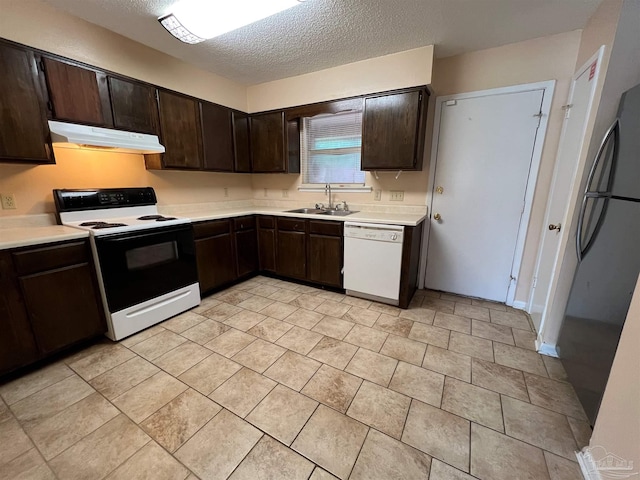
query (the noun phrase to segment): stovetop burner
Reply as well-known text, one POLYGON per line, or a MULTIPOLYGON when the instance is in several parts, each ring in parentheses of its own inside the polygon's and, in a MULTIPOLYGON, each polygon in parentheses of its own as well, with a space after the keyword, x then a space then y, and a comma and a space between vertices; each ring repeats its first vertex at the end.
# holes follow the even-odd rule
POLYGON ((164 221, 174 220, 177 218, 175 217, 166 217, 162 215, 146 215, 144 216, 138 217, 138 220, 154 220, 159 222, 164 221))
POLYGON ((121 223, 114 223, 98 222, 94 222, 97 224, 92 227, 94 229, 102 229, 107 228, 122 227, 127 226, 127 224, 121 223))
POLYGON ((86 226, 93 227, 99 225, 103 225, 107 223, 108 222, 100 221, 90 221, 88 222, 79 223, 81 224, 78 226, 86 226))

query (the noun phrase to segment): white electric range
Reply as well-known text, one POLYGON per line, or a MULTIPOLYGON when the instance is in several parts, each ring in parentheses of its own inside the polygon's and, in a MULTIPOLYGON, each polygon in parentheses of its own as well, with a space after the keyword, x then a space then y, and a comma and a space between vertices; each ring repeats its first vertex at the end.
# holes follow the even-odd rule
POLYGON ((181 217, 169 217, 158 214, 156 196, 152 187, 143 188, 54 190, 54 198, 60 224, 89 231, 92 249, 108 326, 107 336, 113 340, 119 340, 200 304, 200 298, 193 232, 190 219, 181 217))

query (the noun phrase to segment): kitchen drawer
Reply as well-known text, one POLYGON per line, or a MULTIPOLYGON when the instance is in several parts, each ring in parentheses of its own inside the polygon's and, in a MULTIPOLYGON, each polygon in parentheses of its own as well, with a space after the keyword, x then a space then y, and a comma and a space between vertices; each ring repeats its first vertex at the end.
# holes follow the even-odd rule
POLYGON ((233 219, 234 223, 234 231, 240 231, 254 229, 255 227, 255 216, 246 216, 233 219))
POLYGON ((305 232, 305 223, 306 223, 305 219, 293 218, 294 219, 288 218, 278 218, 277 221, 278 226, 278 230, 294 231, 301 232, 305 232))
POLYGON ((88 241, 49 245, 45 247, 16 251, 12 253, 14 265, 19 276, 26 275, 88 262, 90 258, 88 245, 88 241))
POLYGON ((193 224, 194 232, 194 238, 197 239, 225 234, 230 232, 230 225, 229 220, 225 219, 226 220, 210 221, 198 223, 193 224))
POLYGON ((343 236, 343 222, 323 221, 309 220, 309 233, 316 234, 332 236, 343 236))
POLYGON ((258 216, 258 224, 260 228, 270 229, 274 229, 275 227, 275 218, 271 216, 258 216))

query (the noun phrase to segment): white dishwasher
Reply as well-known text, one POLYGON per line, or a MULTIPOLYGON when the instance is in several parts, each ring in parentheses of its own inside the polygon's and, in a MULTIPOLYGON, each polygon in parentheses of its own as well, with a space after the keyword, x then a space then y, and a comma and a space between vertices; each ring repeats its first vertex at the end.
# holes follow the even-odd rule
POLYGON ((391 225, 345 222, 344 227, 344 287, 347 294, 391 304, 398 305, 399 301, 400 280, 402 257, 404 226, 391 225))

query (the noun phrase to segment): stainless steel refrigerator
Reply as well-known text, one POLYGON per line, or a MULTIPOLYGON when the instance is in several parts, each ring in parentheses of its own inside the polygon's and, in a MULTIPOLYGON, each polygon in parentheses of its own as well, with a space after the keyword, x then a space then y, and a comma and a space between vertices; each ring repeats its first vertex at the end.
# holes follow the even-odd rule
POLYGON ((580 213, 576 235, 576 247, 579 263, 574 279, 557 346, 559 357, 592 425, 596 418, 640 269, 640 84, 623 94, 616 121, 606 133, 590 171, 580 213))

